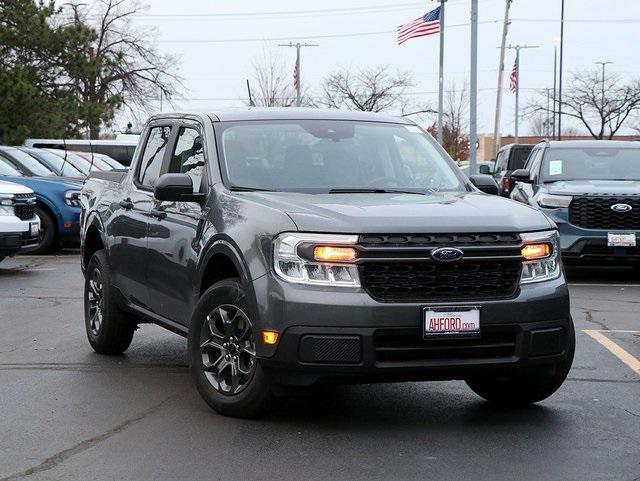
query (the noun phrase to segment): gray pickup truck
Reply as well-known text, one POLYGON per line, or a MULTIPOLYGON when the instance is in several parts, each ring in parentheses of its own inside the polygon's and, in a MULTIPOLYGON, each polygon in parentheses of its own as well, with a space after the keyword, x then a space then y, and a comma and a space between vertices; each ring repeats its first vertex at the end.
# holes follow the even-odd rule
POLYGON ((487 400, 516 404, 537 402, 551 395, 561 386, 572 364, 575 340, 556 227, 546 216, 529 207, 497 196, 497 184, 488 175, 466 178, 432 138, 410 121, 385 115, 308 109, 248 109, 206 114, 161 114, 148 120, 129 171, 92 174, 82 190, 82 266, 85 276, 85 315, 87 339, 98 353, 113 354, 127 350, 138 323, 155 323, 188 338, 190 367, 196 387, 209 405, 222 414, 247 417, 259 415, 279 397, 299 388, 322 383, 461 379, 487 400))

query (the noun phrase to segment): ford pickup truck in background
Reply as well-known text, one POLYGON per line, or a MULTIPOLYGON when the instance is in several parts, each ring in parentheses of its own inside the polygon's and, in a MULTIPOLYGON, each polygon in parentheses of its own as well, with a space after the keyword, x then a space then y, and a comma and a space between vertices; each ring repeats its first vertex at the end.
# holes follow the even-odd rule
POLYGON ((482 398, 513 405, 541 401, 555 392, 565 380, 573 360, 575 337, 555 224, 533 208, 501 197, 491 176, 464 176, 431 136, 408 120, 378 114, 308 109, 247 109, 209 113, 159 114, 148 120, 129 171, 93 172, 81 191, 81 254, 85 283, 85 327, 89 342, 98 353, 117 354, 127 350, 138 324, 153 322, 187 338, 191 373, 197 389, 212 408, 225 415, 249 417, 263 413, 278 398, 293 389, 323 383, 462 379, 482 398))

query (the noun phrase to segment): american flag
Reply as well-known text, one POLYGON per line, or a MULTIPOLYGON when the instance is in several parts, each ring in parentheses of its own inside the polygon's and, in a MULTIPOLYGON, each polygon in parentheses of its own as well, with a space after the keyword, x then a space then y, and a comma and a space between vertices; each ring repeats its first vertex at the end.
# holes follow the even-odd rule
POLYGON ((397 28, 398 44, 399 45, 410 39, 426 36, 440 32, 440 6, 425 15, 416 19, 409 23, 402 25, 397 28))
POLYGON ((515 94, 517 88, 518 74, 518 68, 517 61, 515 61, 510 75, 510 79, 509 88, 510 92, 515 94))
POLYGON ((299 80, 297 64, 294 65, 293 74, 293 82, 294 88, 296 88, 297 90, 299 80))

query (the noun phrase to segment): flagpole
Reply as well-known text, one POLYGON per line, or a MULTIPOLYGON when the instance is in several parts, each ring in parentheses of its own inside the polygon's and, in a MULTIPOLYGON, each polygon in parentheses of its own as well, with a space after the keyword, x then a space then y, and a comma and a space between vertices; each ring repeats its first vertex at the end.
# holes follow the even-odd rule
POLYGON ((445 6, 446 0, 440 0, 440 11, 439 15, 440 25, 439 33, 440 37, 439 56, 439 77, 438 110, 438 120, 437 139, 440 144, 443 145, 443 121, 444 99, 443 97, 444 93, 444 34, 445 6))
POLYGON ((297 42, 296 47, 296 70, 297 74, 296 97, 296 106, 299 107, 301 106, 301 77, 300 58, 300 54, 301 44, 297 42))

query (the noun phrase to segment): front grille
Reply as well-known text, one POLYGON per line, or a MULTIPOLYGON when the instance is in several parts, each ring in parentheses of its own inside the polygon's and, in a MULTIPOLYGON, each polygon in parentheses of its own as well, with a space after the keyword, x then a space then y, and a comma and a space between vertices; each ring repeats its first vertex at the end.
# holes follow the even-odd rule
POLYGON ((521 240, 518 234, 506 233, 502 234, 365 235, 361 236, 359 244, 359 271, 363 289, 373 298, 382 302, 441 301, 455 301, 510 298, 517 293, 522 267, 520 252, 521 240), (464 251, 464 259, 454 262, 437 262, 430 257, 431 251, 441 247, 455 247, 464 251))
POLYGON ((15 216, 22 220, 29 220, 33 218, 35 213, 35 204, 14 204, 14 210, 15 216))
POLYGON ((498 299, 511 297, 516 293, 521 273, 522 264, 520 260, 501 260, 469 261, 463 260, 455 263, 441 263, 432 261, 410 262, 380 262, 364 264, 360 267, 360 274, 363 287, 374 299, 382 301, 448 301, 482 299, 498 299))
POLYGON ((517 329, 510 326, 490 327, 488 326, 482 329, 481 338, 457 339, 443 339, 425 340, 421 338, 419 330, 410 328, 382 329, 376 331, 375 340, 375 348, 376 362, 381 363, 432 361, 488 359, 510 358, 515 355, 517 339, 517 329))
POLYGON ((635 196, 617 197, 612 196, 602 197, 593 197, 585 196, 583 197, 574 197, 569 208, 569 222, 574 225, 582 228, 591 229, 632 230, 640 230, 640 196, 635 196), (627 204, 631 206, 632 210, 625 212, 615 212, 610 207, 616 204, 627 204))
POLYGON ((18 194, 14 194, 13 199, 14 215, 22 220, 29 220, 33 218, 35 214, 35 207, 36 199, 34 195, 30 193, 22 193, 18 194))

